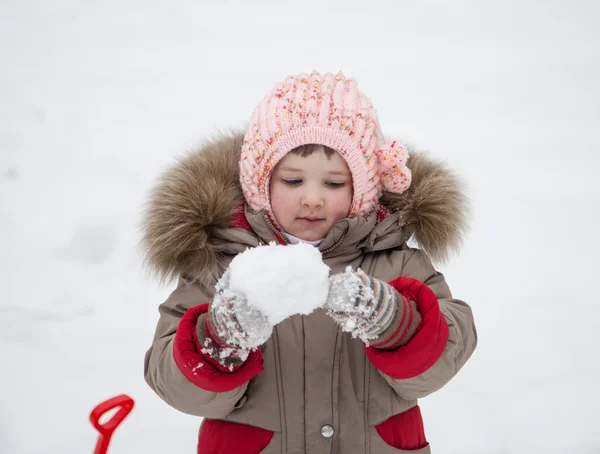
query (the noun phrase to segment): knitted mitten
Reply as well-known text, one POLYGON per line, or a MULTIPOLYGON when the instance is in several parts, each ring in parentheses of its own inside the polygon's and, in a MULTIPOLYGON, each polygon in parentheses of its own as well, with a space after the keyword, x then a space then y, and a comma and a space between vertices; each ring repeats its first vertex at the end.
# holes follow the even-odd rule
POLYGON ((367 344, 381 349, 392 349, 407 343, 415 333, 421 319, 415 303, 402 295, 385 282, 367 275, 360 269, 355 271, 349 266, 345 272, 331 276, 329 295, 324 307, 326 311, 341 327, 343 331, 350 332, 353 337, 357 337, 367 344))
POLYGON ((197 327, 198 340, 204 348, 203 352, 208 354, 222 365, 231 369, 240 364, 247 358, 249 351, 257 348, 268 340, 272 333, 273 327, 264 314, 258 309, 249 305, 244 295, 230 290, 229 285, 230 273, 229 268, 217 283, 215 296, 209 306, 209 312, 198 318, 197 327))

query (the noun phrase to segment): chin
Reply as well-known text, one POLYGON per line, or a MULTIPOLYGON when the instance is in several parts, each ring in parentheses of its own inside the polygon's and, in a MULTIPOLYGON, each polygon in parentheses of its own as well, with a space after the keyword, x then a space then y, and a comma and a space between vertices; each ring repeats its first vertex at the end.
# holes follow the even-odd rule
POLYGON ((319 236, 319 234, 318 233, 302 231, 300 232, 288 231, 290 234, 302 240, 307 241, 314 241, 319 240, 323 238, 323 236, 319 236))

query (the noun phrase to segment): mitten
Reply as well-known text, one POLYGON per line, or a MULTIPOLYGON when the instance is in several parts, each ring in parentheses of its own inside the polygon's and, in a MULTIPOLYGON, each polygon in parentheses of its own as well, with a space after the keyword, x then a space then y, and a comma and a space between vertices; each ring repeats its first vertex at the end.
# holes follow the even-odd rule
POLYGON ((266 316, 257 308, 248 304, 247 298, 243 294, 230 290, 229 284, 231 271, 227 270, 218 282, 216 288, 216 295, 209 307, 209 324, 210 334, 228 346, 249 350, 254 349, 266 342, 272 334, 273 327, 266 316))
POLYGON ((258 309, 248 304, 247 299, 244 294, 230 290, 230 271, 228 268, 216 285, 216 293, 209 307, 208 313, 198 319, 197 326, 198 339, 203 348, 203 353, 208 354, 221 365, 231 370, 245 361, 248 356, 249 351, 254 350, 267 341, 272 334, 273 326, 265 315, 258 309))
POLYGON ((322 261, 322 256, 318 250, 310 245, 302 244, 286 246, 272 244, 248 249, 235 257, 217 284, 214 298, 210 304, 208 314, 199 317, 197 324, 198 339, 207 354, 219 364, 230 369, 242 363, 247 358, 249 351, 255 349, 267 341, 272 333, 274 325, 295 314, 309 314, 314 310, 322 306, 327 298, 329 285, 329 269, 322 261), (306 286, 307 280, 312 285, 306 286))
POLYGON ((329 294, 323 309, 341 326, 343 331, 350 332, 353 337, 358 337, 368 345, 384 349, 392 349, 407 343, 416 331, 421 319, 415 302, 398 293, 393 287, 378 279, 370 277, 360 269, 355 271, 349 266, 345 272, 331 276, 329 294))

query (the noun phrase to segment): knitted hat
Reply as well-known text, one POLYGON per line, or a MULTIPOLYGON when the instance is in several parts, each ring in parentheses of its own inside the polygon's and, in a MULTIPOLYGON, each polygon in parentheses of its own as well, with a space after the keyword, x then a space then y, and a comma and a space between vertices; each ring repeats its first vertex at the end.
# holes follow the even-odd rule
POLYGON ((386 143, 371 101, 360 92, 354 79, 346 79, 341 73, 320 75, 314 71, 311 75, 303 74, 288 77, 269 92, 254 111, 244 139, 240 163, 240 179, 245 198, 249 205, 256 210, 266 210, 274 220, 270 204, 269 183, 274 167, 291 150, 302 145, 311 144, 323 145, 336 150, 345 160, 353 177, 353 196, 349 216, 365 215, 375 208, 383 189, 398 193, 405 191, 411 183, 411 171, 405 166, 408 155, 405 149, 396 142, 386 143))

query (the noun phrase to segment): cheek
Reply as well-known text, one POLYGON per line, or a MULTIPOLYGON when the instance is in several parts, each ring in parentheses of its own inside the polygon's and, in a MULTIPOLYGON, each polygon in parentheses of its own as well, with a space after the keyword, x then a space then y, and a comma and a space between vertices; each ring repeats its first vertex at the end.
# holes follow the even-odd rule
POLYGON ((341 219, 347 216, 349 212, 352 200, 352 195, 351 191, 338 191, 340 192, 335 194, 332 200, 332 207, 336 218, 340 218, 341 219))
POLYGON ((285 191, 285 188, 281 188, 279 185, 275 185, 271 190, 270 199, 271 206, 274 214, 277 218, 284 216, 286 212, 291 204, 292 198, 288 191, 285 191))

